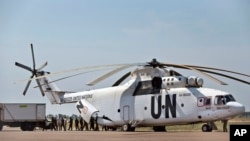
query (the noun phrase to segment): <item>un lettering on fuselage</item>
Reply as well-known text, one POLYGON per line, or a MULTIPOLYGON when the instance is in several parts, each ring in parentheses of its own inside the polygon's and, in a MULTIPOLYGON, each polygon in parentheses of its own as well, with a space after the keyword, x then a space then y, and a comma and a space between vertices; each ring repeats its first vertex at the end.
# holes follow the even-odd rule
POLYGON ((172 117, 172 118, 176 118, 176 94, 173 94, 172 97, 172 102, 170 96, 171 95, 165 95, 165 103, 162 103, 162 97, 163 99, 162 95, 155 96, 151 96, 151 114, 154 119, 159 119, 161 117, 162 113, 162 109, 165 109, 165 113, 164 117, 166 118, 170 118, 170 112, 172 117))

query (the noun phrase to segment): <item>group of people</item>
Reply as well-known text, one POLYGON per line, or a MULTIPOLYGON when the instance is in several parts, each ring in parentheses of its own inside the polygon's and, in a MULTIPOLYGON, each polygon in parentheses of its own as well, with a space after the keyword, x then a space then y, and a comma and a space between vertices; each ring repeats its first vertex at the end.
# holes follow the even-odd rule
POLYGON ((80 115, 79 117, 75 116, 74 117, 72 116, 67 118, 66 116, 59 115, 57 116, 52 116, 46 117, 44 122, 42 126, 43 131, 49 129, 49 130, 60 131, 65 131, 69 130, 70 131, 74 130, 79 131, 87 131, 91 130, 93 131, 97 131, 99 130, 99 126, 95 118, 91 118, 90 123, 89 125, 80 115))
POLYGON ((86 130, 87 131, 92 130, 96 130, 95 125, 94 127, 95 123, 96 123, 96 127, 98 127, 98 126, 97 122, 93 121, 95 120, 90 121, 90 128, 89 130, 89 126, 87 122, 81 117, 79 119, 77 118, 73 119, 71 116, 69 119, 69 123, 68 130, 72 131, 73 129, 73 125, 75 125, 74 127, 76 131, 82 131, 86 130))
MULTIPOLYGON (((57 115, 59 116, 54 116, 46 117, 45 120, 41 126, 43 130, 43 131, 48 129, 56 131, 74 131, 72 130, 79 131, 99 131, 99 126, 96 118, 91 117, 89 125, 80 115, 79 117, 75 116, 68 117, 61 115, 57 115)), ((227 132, 227 126, 228 120, 222 120, 223 126, 223 132, 227 132)), ((109 128, 107 127, 102 127, 102 130, 109 130, 109 128)))

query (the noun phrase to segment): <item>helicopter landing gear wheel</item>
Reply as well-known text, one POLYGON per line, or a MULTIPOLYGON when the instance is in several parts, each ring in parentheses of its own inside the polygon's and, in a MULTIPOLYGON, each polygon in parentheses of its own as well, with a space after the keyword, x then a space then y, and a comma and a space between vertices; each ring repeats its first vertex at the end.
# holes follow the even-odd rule
POLYGON ((204 124, 202 127, 202 131, 205 132, 211 132, 212 131, 212 127, 207 124, 204 124))
POLYGON ((135 131, 135 127, 133 127, 129 124, 124 124, 122 127, 122 131, 128 132, 129 131, 135 131))
POLYGON ((125 124, 122 126, 122 130, 126 132, 129 131, 130 131, 131 127, 130 124, 125 124))

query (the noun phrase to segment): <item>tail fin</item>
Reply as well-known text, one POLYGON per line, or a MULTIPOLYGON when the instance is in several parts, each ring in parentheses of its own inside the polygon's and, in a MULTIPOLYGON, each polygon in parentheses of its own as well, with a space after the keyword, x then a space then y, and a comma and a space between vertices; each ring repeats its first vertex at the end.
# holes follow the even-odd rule
MULTIPOLYGON (((46 77, 41 77, 43 78, 40 78, 36 80, 39 88, 41 91, 42 95, 46 95, 50 101, 52 105, 53 104, 61 104, 62 102, 63 95, 67 92, 63 91, 61 91, 57 86, 55 83, 50 83, 50 78, 46 77)), ((43 72, 44 71, 40 72, 36 72, 38 73, 38 76, 46 75, 50 73, 46 72, 43 72)))

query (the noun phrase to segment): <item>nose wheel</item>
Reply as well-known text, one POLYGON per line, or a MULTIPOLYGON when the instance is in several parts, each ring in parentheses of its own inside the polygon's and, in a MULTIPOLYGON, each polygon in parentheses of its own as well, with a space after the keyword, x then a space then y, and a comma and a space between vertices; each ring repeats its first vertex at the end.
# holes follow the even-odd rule
POLYGON ((207 124, 204 124, 202 127, 202 131, 205 132, 211 132, 213 128, 211 128, 213 127, 207 124))

